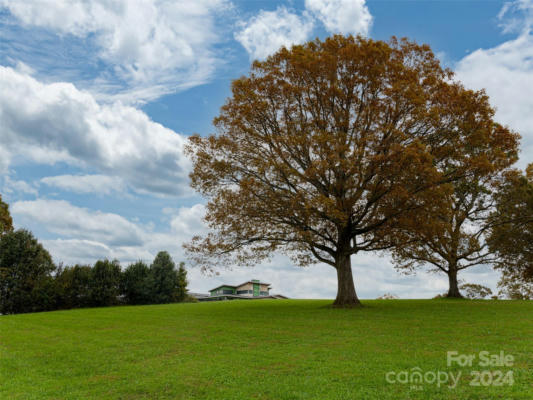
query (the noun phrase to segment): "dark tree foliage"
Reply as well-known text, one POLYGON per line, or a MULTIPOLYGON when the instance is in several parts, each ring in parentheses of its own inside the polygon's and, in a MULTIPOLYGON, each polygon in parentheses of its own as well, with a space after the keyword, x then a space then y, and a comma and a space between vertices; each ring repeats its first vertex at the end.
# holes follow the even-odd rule
POLYGON ((133 264, 132 264, 125 269, 122 274, 121 287, 121 291, 124 296, 124 302, 131 305, 140 304, 149 304, 151 299, 150 286, 150 269, 144 262, 139 261, 133 264))
POLYGON ((52 273, 56 268, 50 255, 29 231, 20 229, 0 236, 0 313, 5 314, 35 312, 53 309, 55 305, 55 297, 52 277, 52 273))
POLYGON ((91 306, 91 273, 92 269, 90 266, 82 265, 77 265, 70 267, 60 268, 55 277, 55 287, 57 298, 57 308, 61 309, 80 308, 91 306))
POLYGON ((187 300, 187 288, 188 284, 187 275, 187 271, 185 268, 185 262, 180 262, 178 271, 177 276, 177 282, 176 301, 181 302, 187 300))
POLYGON ((9 208, 7 204, 6 203, 2 201, 2 198, 0 194, 0 235, 9 232, 13 230, 12 219, 9 212, 9 208))
POLYGON ((109 306, 119 304, 120 287, 121 271, 119 263, 117 260, 110 261, 106 259, 97 261, 91 271, 90 282, 90 306, 109 306))
POLYGON ((170 303, 176 301, 178 285, 178 277, 174 262, 169 253, 165 251, 162 251, 158 253, 150 267, 150 281, 151 303, 170 303))

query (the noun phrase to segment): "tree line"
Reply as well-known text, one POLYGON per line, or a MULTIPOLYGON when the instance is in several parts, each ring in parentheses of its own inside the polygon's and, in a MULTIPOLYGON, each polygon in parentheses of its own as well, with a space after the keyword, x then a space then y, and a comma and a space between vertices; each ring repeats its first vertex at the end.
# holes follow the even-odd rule
MULTIPOLYGON (((11 218, 4 218, 4 213, 0 217, 2 232, 0 236, 0 314, 10 314, 101 306, 155 304, 194 301, 187 293, 187 272, 183 262, 177 267, 168 252, 162 251, 158 253, 152 263, 148 265, 142 261, 135 262, 122 269, 117 260, 97 260, 94 265, 55 266, 49 253, 27 229, 12 230, 11 218)), ((1 202, 0 196, 0 210, 7 210, 7 206, 1 202)))

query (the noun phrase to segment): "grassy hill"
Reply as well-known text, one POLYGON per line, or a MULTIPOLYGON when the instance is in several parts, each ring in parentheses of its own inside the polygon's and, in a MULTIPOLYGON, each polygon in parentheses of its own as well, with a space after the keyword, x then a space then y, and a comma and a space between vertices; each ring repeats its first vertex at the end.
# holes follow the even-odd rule
MULTIPOLYGON (((312 300, 260 300, 209 303, 89 309, 0 317, 0 398, 5 399, 227 399, 425 399, 533 399, 533 302, 487 301, 410 300, 365 301, 363 309, 343 310, 328 308, 330 301, 312 300), (480 367, 478 356, 471 367, 447 366, 447 351, 478 355, 481 350, 496 354, 502 351, 515 357, 512 367, 480 367), (402 371, 413 371, 417 366, 424 375, 428 372, 463 373, 455 389, 429 382, 416 385, 399 383, 402 371), (471 370, 513 371, 514 385, 470 386, 475 380, 471 370)), ((493 374, 483 382, 502 383, 493 374)))

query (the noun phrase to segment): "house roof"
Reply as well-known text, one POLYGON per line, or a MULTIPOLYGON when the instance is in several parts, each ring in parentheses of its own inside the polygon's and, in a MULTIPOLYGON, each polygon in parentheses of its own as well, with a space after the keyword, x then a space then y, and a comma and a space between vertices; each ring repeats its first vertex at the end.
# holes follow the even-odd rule
POLYGON ((218 286, 214 288, 209 290, 210 291, 212 291, 218 289, 222 287, 227 287, 236 288, 244 285, 248 283, 257 283, 257 284, 270 286, 270 283, 261 282, 257 281, 250 280, 237 285, 233 285, 223 284, 218 286))

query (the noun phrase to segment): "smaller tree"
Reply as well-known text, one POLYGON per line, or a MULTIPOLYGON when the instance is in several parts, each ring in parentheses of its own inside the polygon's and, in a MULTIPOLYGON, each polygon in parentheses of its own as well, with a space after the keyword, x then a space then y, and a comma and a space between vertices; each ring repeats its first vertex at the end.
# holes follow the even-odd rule
POLYGON ((507 173, 498 193, 496 210, 492 214, 493 225, 488 241, 490 247, 500 258, 495 267, 502 272, 502 278, 498 286, 503 289, 501 293, 513 298, 533 298, 533 164, 529 164, 524 174, 516 169, 507 173))
POLYGON ((0 313, 5 314, 23 313, 49 310, 54 308, 55 302, 52 273, 56 268, 50 255, 37 240, 30 231, 20 229, 0 235, 0 313))
POLYGON ((486 140, 487 148, 483 150, 486 158, 477 169, 441 188, 439 196, 421 203, 416 215, 406 221, 395 234, 397 244, 393 249, 393 260, 398 268, 411 273, 419 266, 430 265, 433 272, 443 272, 448 275, 449 283, 448 297, 462 298, 458 285, 458 273, 464 269, 483 264, 494 264, 497 260, 493 250, 487 245, 486 234, 492 223, 490 216, 495 206, 495 194, 499 180, 503 172, 517 160, 519 137, 520 136, 495 123, 491 123, 492 133, 486 140))
POLYGON ((91 271, 90 280, 90 306, 109 306, 118 304, 120 289, 121 270, 118 260, 110 261, 106 259, 97 261, 91 271))
POLYGON ((9 208, 8 204, 2 201, 2 197, 0 194, 0 235, 10 232, 13 230, 12 220, 11 216, 9 212, 9 208))
POLYGON ((137 262, 128 266, 122 274, 121 287, 121 291, 124 295, 124 299, 127 304, 146 304, 150 303, 150 269, 143 261, 137 261, 137 262))
POLYGON ((169 253, 165 251, 162 251, 158 253, 150 267, 150 293, 151 303, 170 303, 175 301, 177 292, 178 282, 178 277, 174 262, 169 253))
POLYGON ((481 177, 474 177, 469 180, 464 180, 452 183, 452 190, 448 193, 443 193, 441 198, 425 208, 420 210, 419 218, 413 220, 411 225, 406 224, 406 229, 398 232, 397 237, 399 244, 393 250, 393 260, 398 269, 406 273, 413 273, 419 268, 427 265, 431 267, 430 272, 438 273, 443 272, 448 276, 449 284, 449 289, 446 297, 461 298, 458 275, 460 271, 477 265, 494 263, 498 259, 487 245, 485 234, 489 225, 487 218, 494 203, 492 196, 493 190, 490 183, 481 177))
POLYGON ((187 271, 185 268, 185 262, 180 262, 178 271, 177 276, 177 284, 176 301, 181 302, 187 300, 187 292, 188 292, 187 288, 188 284, 187 275, 187 271))

